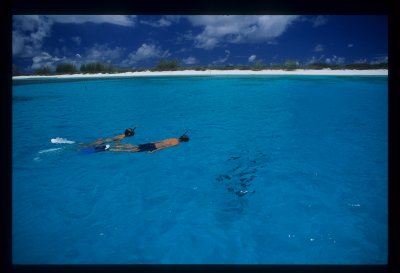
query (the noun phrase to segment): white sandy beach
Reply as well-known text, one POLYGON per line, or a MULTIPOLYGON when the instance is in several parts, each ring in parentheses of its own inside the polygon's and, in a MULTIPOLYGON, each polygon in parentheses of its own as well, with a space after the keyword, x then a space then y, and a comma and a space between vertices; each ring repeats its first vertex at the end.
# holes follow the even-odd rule
POLYGON ((192 70, 176 71, 150 72, 152 71, 119 73, 113 74, 81 74, 63 75, 41 76, 15 76, 12 78, 16 80, 21 79, 28 79, 51 78, 95 78, 104 77, 108 78, 113 77, 132 77, 155 76, 198 76, 221 75, 322 75, 347 76, 370 75, 388 75, 388 69, 370 70, 332 70, 328 69, 316 70, 310 70, 298 69, 293 71, 277 70, 264 70, 260 71, 244 70, 216 70, 196 71, 192 70))

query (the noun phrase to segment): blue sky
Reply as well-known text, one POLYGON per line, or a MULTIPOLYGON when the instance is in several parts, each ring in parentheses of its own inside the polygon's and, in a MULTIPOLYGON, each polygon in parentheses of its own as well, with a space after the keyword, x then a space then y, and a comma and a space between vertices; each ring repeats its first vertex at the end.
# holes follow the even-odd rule
POLYGON ((260 61, 265 64, 282 63, 288 60, 297 60, 301 65, 318 62, 335 64, 360 63, 373 63, 386 62, 388 58, 388 22, 386 16, 325 16, 252 15, 220 16, 215 15, 169 16, 85 15, 19 15, 13 17, 12 41, 13 63, 25 70, 32 70, 45 66, 55 68, 58 63, 74 63, 78 68, 82 63, 97 62, 111 63, 115 66, 129 68, 154 67, 160 59, 176 59, 186 66, 195 66, 249 64, 260 61))

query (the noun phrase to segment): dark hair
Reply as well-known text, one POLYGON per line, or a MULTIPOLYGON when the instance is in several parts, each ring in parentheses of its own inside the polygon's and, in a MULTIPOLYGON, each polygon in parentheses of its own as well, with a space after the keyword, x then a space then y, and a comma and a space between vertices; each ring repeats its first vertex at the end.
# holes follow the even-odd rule
POLYGON ((124 136, 134 136, 135 133, 133 129, 129 128, 127 129, 126 129, 124 134, 126 135, 124 136))
POLYGON ((184 134, 184 136, 183 134, 180 138, 179 136, 179 140, 185 142, 189 141, 189 137, 188 136, 184 134))

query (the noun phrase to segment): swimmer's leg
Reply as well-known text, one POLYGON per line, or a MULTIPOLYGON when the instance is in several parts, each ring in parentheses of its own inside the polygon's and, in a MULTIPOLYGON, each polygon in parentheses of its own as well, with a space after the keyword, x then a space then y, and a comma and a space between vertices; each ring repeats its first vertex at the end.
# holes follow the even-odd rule
POLYGON ((140 151, 138 147, 139 146, 131 145, 119 145, 117 146, 113 146, 109 148, 109 151, 116 152, 138 152, 140 151))
POLYGON ((125 144, 122 144, 118 145, 113 145, 112 148, 121 149, 134 149, 138 147, 137 145, 125 144))
POLYGON ((78 151, 83 154, 90 154, 98 152, 107 151, 109 150, 110 146, 111 145, 107 145, 109 144, 105 145, 93 146, 80 148, 78 151))

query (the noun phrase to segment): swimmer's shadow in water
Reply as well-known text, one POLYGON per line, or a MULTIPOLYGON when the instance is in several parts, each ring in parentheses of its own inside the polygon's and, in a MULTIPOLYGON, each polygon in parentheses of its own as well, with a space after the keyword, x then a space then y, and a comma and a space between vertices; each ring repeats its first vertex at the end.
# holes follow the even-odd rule
POLYGON ((236 166, 229 170, 227 173, 219 175, 215 178, 218 183, 223 183, 228 191, 229 192, 239 197, 242 197, 248 194, 254 194, 256 190, 250 190, 251 185, 253 180, 258 176, 256 174, 258 170, 259 165, 256 159, 249 159, 239 160, 242 158, 239 156, 232 156, 227 160, 238 162, 236 166))

